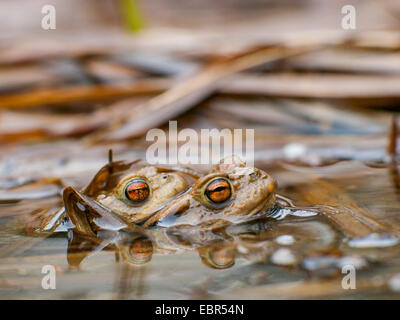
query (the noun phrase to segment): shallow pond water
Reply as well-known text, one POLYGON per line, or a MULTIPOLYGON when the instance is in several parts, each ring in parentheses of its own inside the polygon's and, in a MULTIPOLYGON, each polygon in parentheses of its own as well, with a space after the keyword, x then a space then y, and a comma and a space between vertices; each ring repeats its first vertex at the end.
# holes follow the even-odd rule
POLYGON ((58 194, 39 200, 23 200, 0 204, 0 299, 7 299, 209 299, 352 298, 400 298, 399 276, 400 272, 400 247, 399 240, 400 224, 399 207, 400 201, 398 169, 385 165, 352 161, 343 161, 324 166, 310 167, 287 163, 265 167, 279 182, 277 193, 289 200, 281 200, 281 208, 269 217, 227 226, 217 232, 203 231, 193 228, 161 228, 142 233, 116 232, 103 232, 95 239, 85 238, 71 231, 58 233, 45 237, 25 235, 24 228, 33 211, 42 208, 54 208, 61 205, 58 194), (42 289, 42 267, 50 264, 56 269, 56 290, 42 289), (349 264, 356 271, 356 289, 342 288, 343 277, 348 273, 342 273, 349 264))

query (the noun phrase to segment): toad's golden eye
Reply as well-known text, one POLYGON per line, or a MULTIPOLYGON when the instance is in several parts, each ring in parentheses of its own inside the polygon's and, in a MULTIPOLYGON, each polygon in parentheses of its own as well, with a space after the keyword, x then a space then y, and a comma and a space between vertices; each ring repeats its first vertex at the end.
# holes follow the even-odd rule
POLYGON ((128 199, 133 202, 137 203, 141 202, 145 200, 149 197, 150 191, 150 190, 149 186, 145 180, 139 178, 131 180, 126 186, 125 189, 125 194, 127 198, 128 199))
POLYGON ((210 182, 206 188, 205 193, 208 199, 214 203, 222 203, 230 199, 232 192, 230 184, 227 180, 222 178, 218 178, 210 182))

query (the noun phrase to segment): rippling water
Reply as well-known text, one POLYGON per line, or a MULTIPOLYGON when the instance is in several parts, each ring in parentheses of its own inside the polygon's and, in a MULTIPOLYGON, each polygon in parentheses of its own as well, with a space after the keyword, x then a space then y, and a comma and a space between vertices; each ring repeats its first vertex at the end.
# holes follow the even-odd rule
POLYGON ((398 172, 396 168, 352 161, 345 161, 321 167, 308 167, 285 164, 266 169, 279 181, 280 205, 267 216, 254 221, 230 225, 216 231, 202 230, 194 227, 176 228, 161 228, 145 232, 127 232, 105 231, 100 233, 97 239, 84 238, 70 231, 43 237, 26 236, 24 227, 34 211, 41 208, 55 208, 60 205, 59 196, 49 193, 47 199, 3 202, 0 207, 0 298, 101 299, 181 299, 248 298, 252 299, 277 298, 400 298, 400 247, 399 243, 400 221, 399 208, 400 200, 398 172), (56 290, 43 290, 41 284, 44 276, 41 272, 44 265, 53 265, 56 269, 56 290), (349 265, 355 268, 357 289, 342 289, 343 268, 349 265))

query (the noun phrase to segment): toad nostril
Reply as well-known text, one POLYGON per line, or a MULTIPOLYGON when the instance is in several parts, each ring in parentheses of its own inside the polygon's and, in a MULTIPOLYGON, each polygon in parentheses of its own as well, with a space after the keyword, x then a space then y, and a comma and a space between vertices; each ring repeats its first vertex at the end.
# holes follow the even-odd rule
POLYGON ((258 179, 260 176, 260 172, 258 171, 254 171, 248 174, 248 175, 250 179, 250 181, 254 181, 258 179))

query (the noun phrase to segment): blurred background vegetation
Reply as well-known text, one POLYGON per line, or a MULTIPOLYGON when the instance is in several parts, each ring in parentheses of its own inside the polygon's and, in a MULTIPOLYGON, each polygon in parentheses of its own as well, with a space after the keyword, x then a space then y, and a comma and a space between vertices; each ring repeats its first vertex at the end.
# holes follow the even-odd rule
POLYGON ((0 38, 6 38, 41 33, 40 22, 42 17, 41 10, 42 6, 46 4, 55 5, 57 12, 57 32, 82 32, 108 30, 129 30, 169 28, 179 28, 189 30, 201 30, 211 32, 230 32, 242 28, 252 28, 252 31, 265 33, 301 30, 328 30, 340 28, 340 20, 342 16, 340 10, 343 5, 350 4, 355 6, 357 10, 357 30, 370 29, 395 28, 399 26, 400 8, 399 1, 393 0, 287 0, 221 0, 217 1, 209 0, 198 1, 194 0, 87 0, 83 1, 75 0, 1 0, 0 5, 0 38))

